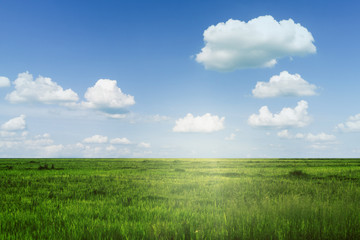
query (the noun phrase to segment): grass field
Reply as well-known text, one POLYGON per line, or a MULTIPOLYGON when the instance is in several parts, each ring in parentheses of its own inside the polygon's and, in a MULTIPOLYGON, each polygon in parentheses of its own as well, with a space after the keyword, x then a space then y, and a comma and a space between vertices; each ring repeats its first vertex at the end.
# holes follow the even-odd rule
POLYGON ((0 239, 360 239, 360 159, 0 159, 0 239))

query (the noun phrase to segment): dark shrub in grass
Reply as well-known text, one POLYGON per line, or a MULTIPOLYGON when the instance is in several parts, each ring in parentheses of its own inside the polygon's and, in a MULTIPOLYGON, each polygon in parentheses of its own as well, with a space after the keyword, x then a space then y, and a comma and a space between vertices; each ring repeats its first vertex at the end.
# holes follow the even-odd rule
POLYGON ((177 168, 173 169, 177 172, 185 172, 185 169, 177 168))
POLYGON ((293 170, 295 171, 290 171, 289 174, 289 176, 296 177, 306 177, 309 175, 307 174, 301 170, 293 170))

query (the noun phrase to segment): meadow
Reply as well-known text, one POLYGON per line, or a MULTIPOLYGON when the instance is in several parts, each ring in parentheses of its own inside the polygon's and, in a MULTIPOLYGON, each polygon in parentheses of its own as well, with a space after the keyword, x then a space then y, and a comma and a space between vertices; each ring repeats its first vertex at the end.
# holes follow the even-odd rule
POLYGON ((0 239, 360 239, 360 159, 0 159, 0 239))

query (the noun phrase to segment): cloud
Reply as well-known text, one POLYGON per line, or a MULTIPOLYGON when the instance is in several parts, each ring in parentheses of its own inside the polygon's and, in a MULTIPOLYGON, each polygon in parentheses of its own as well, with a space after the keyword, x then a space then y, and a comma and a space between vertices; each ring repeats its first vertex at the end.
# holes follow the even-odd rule
POLYGON ((0 87, 9 87, 10 85, 10 81, 7 77, 1 76, 0 77, 0 87))
MULTIPOLYGON (((96 110, 108 117, 116 119, 125 118, 128 112, 127 107, 136 104, 133 96, 123 93, 117 85, 117 80, 99 79, 94 86, 88 88, 84 95, 85 101, 79 102, 79 98, 77 94, 69 88, 65 90, 50 78, 40 76, 34 80, 32 75, 27 72, 19 74, 17 79, 14 82, 15 90, 10 93, 6 96, 6 100, 12 103, 21 103, 36 102, 48 104, 58 104, 73 109, 87 109, 96 110)), ((163 120, 159 115, 158 120, 163 120)), ((1 83, 1 76, 0 78, 0 85, 1 83)))
POLYGON ((42 150, 46 157, 47 156, 53 156, 58 153, 62 151, 64 148, 65 147, 61 144, 57 145, 51 145, 43 147, 43 149, 42 150))
POLYGON ((16 132, 1 131, 0 132, 0 137, 3 138, 12 137, 16 135, 16 132))
POLYGON ((298 133, 295 135, 290 134, 288 130, 286 129, 283 130, 277 133, 277 136, 284 139, 301 139, 305 138, 305 135, 301 133, 298 133))
POLYGON ((291 137, 288 130, 286 129, 283 130, 277 133, 277 136, 281 138, 286 138, 287 139, 291 138, 291 137))
POLYGON ((39 102, 48 104, 61 103, 74 102, 78 100, 78 96, 75 92, 70 89, 65 90, 55 82, 54 82, 49 78, 40 76, 34 81, 32 75, 27 72, 18 74, 18 78, 14 82, 15 90, 6 96, 6 99, 12 103, 33 102, 39 102))
POLYGON ((108 141, 108 137, 99 135, 94 135, 91 137, 86 138, 82 141, 85 143, 107 143, 108 141))
POLYGON ((272 67, 277 63, 277 59, 289 56, 302 56, 316 52, 316 48, 313 43, 314 41, 312 34, 306 28, 295 22, 291 19, 278 22, 270 15, 258 17, 246 22, 230 19, 226 22, 219 22, 216 26, 212 25, 205 30, 203 35, 204 37, 205 46, 196 56, 196 61, 203 64, 207 69, 222 71, 232 71, 236 69, 268 67, 272 67))
POLYGON ((122 156, 130 156, 131 152, 130 149, 126 148, 118 148, 118 146, 110 145, 112 144, 106 145, 87 145, 82 143, 78 143, 65 146, 65 150, 67 155, 71 157, 75 156, 86 157, 95 158, 93 157, 100 158, 112 158, 122 156))
POLYGON ((150 143, 142 142, 138 144, 139 147, 144 148, 150 148, 151 146, 151 144, 150 143))
POLYGON ((230 136, 229 136, 224 139, 230 141, 235 140, 236 134, 235 133, 231 133, 230 136))
POLYGON ((183 118, 179 118, 181 119, 176 120, 176 123, 173 129, 174 132, 204 132, 208 133, 218 131, 224 129, 224 123, 225 117, 220 118, 215 115, 213 116, 209 113, 204 114, 206 115, 195 117, 190 113, 189 113, 183 118))
POLYGON ((106 151, 114 151, 117 149, 112 145, 106 147, 106 151))
POLYGON ((295 75, 290 74, 286 71, 282 71, 279 75, 275 75, 271 77, 269 82, 257 82, 256 87, 252 91, 254 97, 261 98, 275 97, 284 96, 311 96, 316 94, 315 90, 318 88, 314 85, 309 83, 303 79, 301 77, 299 74, 293 74, 295 75))
POLYGON ((170 117, 157 114, 156 115, 146 116, 145 119, 146 121, 150 121, 157 122, 166 121, 170 119, 170 117))
POLYGON ((294 135, 293 135, 286 129, 283 130, 277 133, 277 136, 284 139, 304 139, 311 142, 325 142, 334 141, 336 140, 336 136, 330 134, 322 133, 317 134, 307 133, 309 134, 298 133, 294 135))
POLYGON ((296 127, 303 127, 309 124, 311 118, 309 117, 307 112, 308 104, 306 101, 302 100, 297 103, 297 105, 294 109, 290 108, 283 108, 278 114, 274 114, 270 112, 267 106, 264 106, 259 109, 259 114, 252 114, 248 120, 248 124, 254 127, 273 127, 277 128, 296 127))
POLYGON ((337 127, 337 129, 343 132, 359 132, 360 130, 360 114, 358 114, 354 116, 350 116, 347 122, 338 124, 337 127))
POLYGON ((88 88, 85 95, 86 102, 82 102, 82 104, 85 108, 94 109, 104 112, 108 115, 117 118, 123 118, 123 113, 127 113, 126 107, 136 104, 133 96, 126 94, 125 95, 117 85, 117 80, 101 79, 96 82, 96 84, 92 87, 88 88))
POLYGON ((51 139, 49 134, 38 135, 34 137, 29 137, 27 132, 11 132, 15 134, 11 134, 7 139, 0 139, 0 156, 5 157, 3 156, 14 157, 53 157, 58 155, 65 147, 61 144, 56 145, 52 139, 51 139))
POLYGON ((25 115, 19 115, 21 116, 17 117, 11 119, 5 123, 1 125, 1 129, 7 131, 17 131, 25 129, 26 127, 25 115))
POLYGON ((333 141, 337 138, 333 135, 324 133, 316 134, 316 135, 309 133, 306 138, 307 140, 312 142, 319 141, 333 141))
POLYGON ((128 139, 124 137, 125 138, 115 138, 110 140, 110 143, 113 144, 131 144, 131 143, 128 139))

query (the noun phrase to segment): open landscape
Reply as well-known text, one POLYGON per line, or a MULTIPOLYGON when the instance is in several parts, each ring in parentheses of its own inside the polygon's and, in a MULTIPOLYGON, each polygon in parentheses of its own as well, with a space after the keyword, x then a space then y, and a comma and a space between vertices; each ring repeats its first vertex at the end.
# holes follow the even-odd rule
POLYGON ((166 240, 203 240, 360 240, 360 46, 360 1, 217 0, 197 1, 127 1, 123 0, 87 1, 11 0, 0 3, 0 240, 29 240, 33 239, 60 240, 166 240))
POLYGON ((0 159, 0 239, 360 239, 360 159, 0 159))

